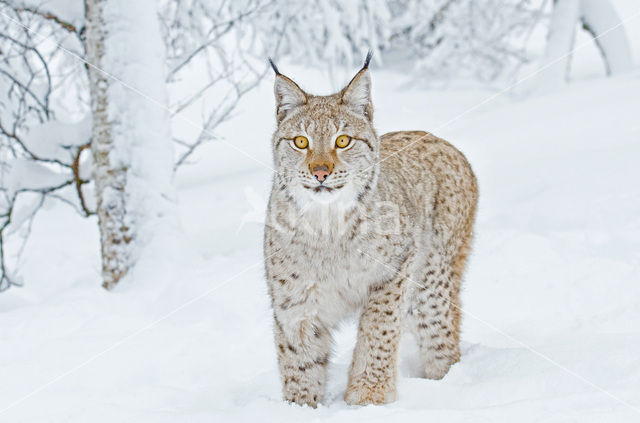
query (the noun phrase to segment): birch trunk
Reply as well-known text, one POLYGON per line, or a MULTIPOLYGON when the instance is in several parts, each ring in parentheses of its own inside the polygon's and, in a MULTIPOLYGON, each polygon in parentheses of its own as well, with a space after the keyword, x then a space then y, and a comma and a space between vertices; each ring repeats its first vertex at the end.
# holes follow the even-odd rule
POLYGON ((101 245, 103 286, 110 290, 131 270, 142 250, 165 225, 176 225, 175 192, 173 181, 173 155, 167 107, 164 67, 164 51, 157 14, 157 3, 153 0, 85 0, 85 11, 87 24, 85 45, 89 70, 93 124, 91 148, 94 164, 94 171, 101 245))

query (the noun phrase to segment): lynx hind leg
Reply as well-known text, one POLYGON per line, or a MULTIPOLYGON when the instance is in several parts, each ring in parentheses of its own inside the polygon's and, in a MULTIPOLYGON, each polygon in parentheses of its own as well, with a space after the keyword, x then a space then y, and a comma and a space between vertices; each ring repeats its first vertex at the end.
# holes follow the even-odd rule
POLYGON ((448 372, 450 367, 460 359, 459 342, 460 321, 461 311, 459 297, 462 272, 466 258, 466 252, 460 251, 453 260, 441 256, 437 253, 430 253, 428 263, 423 272, 418 284, 414 284, 408 319, 408 323, 417 340, 420 354, 420 361, 424 377, 431 379, 442 379, 448 372))

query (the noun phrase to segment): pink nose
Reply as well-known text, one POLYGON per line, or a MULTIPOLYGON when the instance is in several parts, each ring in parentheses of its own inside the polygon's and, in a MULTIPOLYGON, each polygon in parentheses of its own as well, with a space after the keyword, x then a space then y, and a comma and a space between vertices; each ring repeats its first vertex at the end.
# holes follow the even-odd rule
POLYGON ((312 173, 315 178, 320 182, 324 182, 327 177, 328 177, 330 173, 327 165, 323 164, 324 165, 317 165, 313 167, 312 173))

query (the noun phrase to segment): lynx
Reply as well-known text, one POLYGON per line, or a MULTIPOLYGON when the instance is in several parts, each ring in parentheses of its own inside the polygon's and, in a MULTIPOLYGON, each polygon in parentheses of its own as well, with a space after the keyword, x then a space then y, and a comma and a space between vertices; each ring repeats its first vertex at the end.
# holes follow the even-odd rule
POLYGON ((374 128, 368 55, 363 67, 344 89, 332 95, 316 96, 304 91, 274 66, 277 128, 272 138, 273 160, 276 171, 268 206, 264 240, 266 275, 273 308, 275 341, 285 401, 315 407, 323 401, 332 344, 332 332, 343 319, 353 315, 359 316, 358 334, 344 399, 349 404, 381 404, 396 400, 398 346, 402 329, 412 331, 419 345, 421 369, 425 378, 441 379, 459 359, 460 304, 459 297, 462 274, 470 248, 478 194, 475 176, 463 154, 447 142, 427 132, 417 131, 392 132, 378 137, 374 128))

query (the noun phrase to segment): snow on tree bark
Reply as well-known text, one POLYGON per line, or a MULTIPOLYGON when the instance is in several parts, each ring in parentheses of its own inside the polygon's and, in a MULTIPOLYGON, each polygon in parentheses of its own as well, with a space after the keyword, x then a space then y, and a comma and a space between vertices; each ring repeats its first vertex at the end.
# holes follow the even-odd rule
POLYGON ((94 174, 101 241, 103 285, 108 289, 116 285, 130 270, 144 248, 153 238, 155 229, 162 225, 175 225, 177 220, 175 206, 175 191, 173 183, 173 154, 166 100, 164 45, 162 41, 157 14, 157 2, 153 0, 86 0, 86 50, 89 67, 93 129, 91 148, 94 162, 94 174))
POLYGON ((632 62, 629 42, 623 26, 620 25, 621 21, 611 1, 605 0, 581 0, 581 17, 584 29, 586 30, 593 36, 603 58, 607 70, 607 74, 612 75, 623 73, 632 69, 632 62))
POLYGON ((547 36, 547 43, 542 62, 543 67, 538 78, 542 85, 548 89, 552 88, 565 81, 569 73, 571 57, 571 51, 574 45, 575 33, 575 26, 578 20, 580 12, 580 0, 557 0, 555 2, 547 36))

